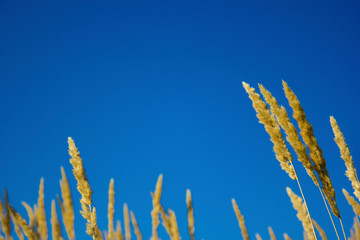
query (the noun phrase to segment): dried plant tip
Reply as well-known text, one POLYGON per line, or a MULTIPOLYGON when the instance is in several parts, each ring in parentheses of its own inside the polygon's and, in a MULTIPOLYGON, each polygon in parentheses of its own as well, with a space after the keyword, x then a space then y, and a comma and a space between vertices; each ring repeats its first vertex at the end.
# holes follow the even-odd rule
POLYGON ((289 174, 290 178, 295 179, 295 172, 293 167, 291 163, 292 161, 292 156, 287 147, 280 129, 280 127, 275 118, 268 108, 265 102, 261 98, 255 91, 255 89, 250 87, 247 83, 243 82, 243 86, 248 94, 253 104, 253 107, 257 113, 258 121, 263 124, 267 133, 270 135, 271 140, 273 143, 273 149, 275 153, 277 159, 280 163, 281 168, 289 174))
POLYGON ((283 235, 285 240, 292 240, 285 232, 283 235))
POLYGON ((133 212, 131 210, 130 212, 131 219, 134 229, 135 235, 137 236, 137 240, 142 240, 142 235, 138 225, 137 221, 133 212))
POLYGON ((349 204, 350 205, 352 206, 354 213, 360 217, 360 204, 351 196, 349 194, 345 189, 342 189, 344 195, 349 204))
POLYGON ((123 209, 124 218, 125 230, 125 240, 130 240, 131 236, 130 225, 129 213, 127 204, 125 202, 123 209))
POLYGON ((52 235, 52 239, 55 240, 60 240, 62 239, 61 234, 61 230, 60 223, 59 223, 56 211, 56 207, 55 202, 56 201, 52 200, 51 205, 51 217, 52 235))
POLYGON ((171 223, 171 232, 172 238, 170 239, 175 240, 181 240, 181 237, 180 236, 177 222, 175 212, 171 210, 169 210, 170 219, 171 223))
POLYGON ((256 240, 262 240, 261 236, 257 233, 256 232, 255 238, 256 236, 256 240))
POLYGON ((190 240, 194 240, 194 235, 195 231, 194 222, 195 222, 194 218, 193 207, 192 202, 191 193, 189 189, 187 189, 186 192, 186 202, 187 208, 188 214, 187 212, 188 222, 188 228, 190 239, 190 240))
POLYGON ((307 213, 305 205, 303 203, 301 198, 294 193, 293 192, 288 186, 286 189, 287 193, 289 196, 293 206, 296 211, 297 209, 297 216, 298 218, 302 223, 303 228, 309 240, 313 240, 317 238, 316 237, 312 229, 312 223, 307 213))
POLYGON ((7 209, 10 213, 15 222, 21 227, 26 237, 30 240, 39 240, 40 238, 40 236, 29 226, 28 225, 22 216, 9 205, 8 205, 7 209))
POLYGON ((108 196, 109 200, 108 205, 108 239, 111 240, 113 239, 114 235, 114 217, 115 207, 114 209, 115 201, 115 196, 114 183, 114 179, 111 179, 109 185, 109 189, 108 196))
POLYGON ((118 240, 123 240, 123 237, 121 225, 121 221, 118 220, 117 222, 115 235, 115 239, 118 240))
POLYGON ((269 226, 268 229, 270 237, 271 240, 276 240, 276 237, 274 232, 272 228, 269 226))
POLYGON ((75 238, 74 223, 74 213, 73 204, 70 187, 66 174, 63 167, 61 167, 61 172, 62 178, 60 181, 60 185, 63 202, 61 201, 59 197, 58 196, 58 200, 60 207, 61 211, 64 225, 65 226, 65 230, 70 240, 74 240, 75 238))
POLYGON ((45 179, 41 178, 39 189, 39 194, 37 206, 35 213, 35 217, 38 225, 38 231, 42 240, 47 240, 48 232, 46 220, 45 208, 44 201, 44 180, 45 179))
POLYGON ((354 194, 360 202, 360 184, 358 179, 357 174, 351 154, 348 146, 345 140, 344 136, 339 127, 334 117, 330 116, 330 121, 335 138, 334 139, 340 150, 341 157, 344 161, 347 169, 346 171, 346 175, 351 182, 354 192, 354 194))
POLYGON ((157 181, 153 198, 153 210, 151 211, 152 223, 152 235, 151 240, 158 240, 158 236, 157 229, 160 222, 159 219, 159 214, 161 207, 160 201, 161 197, 162 189, 162 179, 163 177, 161 173, 157 181))
POLYGON ((323 240, 328 240, 328 239, 325 232, 315 220, 314 219, 312 220, 315 227, 319 233, 322 239, 323 240))
POLYGON ((232 199, 232 203, 234 211, 236 215, 237 221, 238 219, 239 227, 240 227, 242 236, 244 240, 248 240, 250 239, 248 233, 247 229, 245 225, 245 220, 239 209, 237 204, 235 200, 236 199, 232 199))
MULTIPOLYGON (((5 207, 4 206, 0 197, 0 231, 1 229, 3 231, 5 235, 5 239, 9 239, 11 236, 11 231, 10 214, 8 209, 4 214, 4 212, 5 208, 7 209, 8 203, 8 201, 6 191, 4 192, 5 198, 5 207)), ((1 231, 0 232, 1 234, 1 231)))

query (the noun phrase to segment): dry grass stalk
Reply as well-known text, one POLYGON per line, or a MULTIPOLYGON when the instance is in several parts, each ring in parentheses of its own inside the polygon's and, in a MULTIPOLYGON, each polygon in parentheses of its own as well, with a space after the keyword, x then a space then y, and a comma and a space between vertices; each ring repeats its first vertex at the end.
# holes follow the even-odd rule
POLYGON ((274 232, 272 228, 271 228, 269 225, 268 230, 270 237, 271 240, 276 240, 276 237, 274 232))
POLYGON ((28 225, 23 217, 14 209, 13 209, 9 204, 7 208, 15 222, 21 227, 26 237, 30 240, 39 240, 40 238, 40 236, 28 225))
POLYGON ((121 221, 119 219, 117 222, 115 235, 115 239, 118 240, 123 240, 123 237, 121 225, 121 221))
POLYGON ((190 240, 194 240, 195 239, 194 236, 195 231, 194 222, 195 222, 194 217, 192 201, 191 193, 189 189, 187 189, 186 192, 186 202, 187 208, 188 214, 187 212, 188 224, 188 229, 190 237, 190 240))
POLYGON ((261 236, 257 233, 256 232, 255 238, 256 236, 256 240, 262 240, 261 236))
POLYGON ((125 228, 125 240, 130 240, 131 238, 130 221, 128 207, 126 203, 125 203, 123 207, 124 220, 125 228))
POLYGON ((92 191, 88 181, 80 154, 74 143, 73 139, 69 137, 68 140, 69 150, 69 154, 71 157, 70 162, 73 167, 73 173, 77 181, 77 188, 81 195, 81 199, 80 201, 82 209, 80 212, 84 219, 87 220, 86 227, 86 233, 91 236, 95 240, 97 239, 96 232, 97 227, 96 214, 96 210, 94 206, 92 210, 92 191))
POLYGON ((245 225, 245 220, 239 209, 239 208, 235 200, 236 199, 232 199, 232 203, 234 211, 235 211, 236 217, 238 221, 240 229, 241 229, 241 233, 244 240, 250 240, 247 229, 245 225))
POLYGON ((290 105, 293 110, 293 117, 298 123, 300 130, 300 134, 305 143, 309 149, 310 158, 314 163, 314 170, 318 173, 319 177, 325 196, 331 207, 331 209, 335 216, 340 217, 340 212, 339 212, 335 198, 335 192, 326 167, 326 162, 323 156, 322 151, 318 144, 314 134, 312 125, 308 121, 305 114, 303 109, 297 97, 291 89, 290 89, 285 81, 283 81, 283 85, 286 97, 290 105))
POLYGON ((152 223, 152 233, 151 240, 158 240, 158 236, 157 229, 160 222, 159 219, 159 214, 161 207, 160 198, 161 200, 162 186, 162 179, 163 177, 161 173, 157 181, 153 198, 152 203, 153 201, 153 210, 151 211, 152 223))
POLYGON ((315 185, 319 186, 318 180, 314 172, 313 166, 309 157, 307 153, 307 149, 300 139, 298 132, 294 125, 291 123, 290 119, 286 110, 283 106, 280 107, 275 97, 273 97, 271 93, 260 84, 259 85, 260 90, 266 102, 269 104, 271 111, 276 117, 280 125, 284 130, 286 134, 286 139, 290 144, 296 153, 298 157, 298 159, 302 164, 306 170, 306 171, 313 181, 315 185))
MULTIPOLYGON (((160 215, 162 222, 162 224, 170 237, 171 237, 171 222, 169 217, 161 204, 160 205, 160 215)), ((152 198, 154 197, 154 194, 152 192, 150 193, 152 198)))
POLYGON ((60 182, 61 193, 63 201, 58 197, 58 202, 60 206, 63 222, 67 235, 70 240, 74 240, 75 238, 74 223, 74 213, 73 204, 70 187, 66 174, 63 167, 61 167, 61 172, 62 178, 60 182))
POLYGON ((36 224, 36 221, 34 213, 32 208, 27 203, 23 201, 24 202, 21 202, 24 207, 26 210, 28 215, 29 221, 29 226, 34 229, 36 224))
POLYGON ((283 235, 285 240, 292 240, 285 232, 283 235))
POLYGON ((342 189, 344 195, 349 204, 350 205, 352 206, 354 213, 358 215, 359 217, 360 215, 360 204, 351 196, 349 194, 345 189, 342 189))
POLYGON ((258 121, 263 124, 267 133, 270 135, 271 140, 273 143, 273 148, 277 159, 280 163, 281 168, 289 174, 290 178, 295 179, 295 174, 293 166, 291 164, 292 156, 287 147, 282 135, 279 124, 273 115, 268 108, 265 102, 261 98, 255 91, 255 89, 250 87, 247 83, 243 82, 243 86, 248 94, 253 103, 253 107, 257 113, 258 121))
POLYGON ((292 191, 288 186, 286 189, 286 190, 289 196, 293 206, 296 211, 297 209, 297 216, 298 218, 302 223, 303 228, 306 233, 309 240, 313 240, 316 239, 316 236, 312 229, 312 225, 301 198, 294 193, 292 191))
POLYGON ((335 121, 334 117, 330 116, 330 121, 335 137, 334 139, 340 149, 341 157, 344 161, 347 169, 345 173, 348 178, 351 182, 354 192, 354 194, 360 202, 360 184, 358 179, 357 174, 351 154, 348 146, 346 143, 344 136, 339 127, 336 120, 335 121))
POLYGON ((142 240, 142 235, 136 219, 134 213, 131 211, 130 210, 131 221, 134 228, 135 235, 137 236, 137 240, 142 240))
MULTIPOLYGON (((0 200, 0 226, 3 228, 0 228, 3 232, 6 240, 11 238, 11 227, 10 218, 10 214, 8 210, 7 209, 4 215, 4 212, 5 208, 1 200, 1 197, 0 200)), ((5 191, 5 206, 8 205, 7 196, 5 191)), ((0 232, 1 234, 1 231, 0 232)))
POLYGON ((315 220, 313 218, 312 222, 313 221, 315 227, 319 233, 322 239, 323 240, 328 240, 328 239, 325 232, 315 220))
POLYGON ((47 240, 48 234, 47 224, 46 219, 45 209, 44 202, 44 180, 45 179, 41 178, 39 189, 39 194, 37 206, 34 211, 37 224, 38 224, 37 229, 41 239, 43 240, 47 240))
POLYGON ((115 207, 114 209, 115 201, 115 196, 114 183, 114 179, 111 179, 109 184, 108 199, 109 197, 108 208, 108 232, 107 239, 112 240, 114 237, 114 217, 115 207))
POLYGON ((12 218, 13 223, 14 225, 14 229, 17 236, 19 240, 24 240, 24 236, 20 228, 20 227, 14 219, 12 218))
POLYGON ((62 238, 61 231, 61 227, 59 222, 58 219, 56 211, 55 201, 53 200, 52 199, 51 206, 51 218, 52 234, 52 240, 61 240, 62 238))
POLYGON ((169 209, 169 212, 171 224, 171 230, 172 236, 171 240, 181 240, 180 234, 179 231, 177 222, 175 212, 169 209))

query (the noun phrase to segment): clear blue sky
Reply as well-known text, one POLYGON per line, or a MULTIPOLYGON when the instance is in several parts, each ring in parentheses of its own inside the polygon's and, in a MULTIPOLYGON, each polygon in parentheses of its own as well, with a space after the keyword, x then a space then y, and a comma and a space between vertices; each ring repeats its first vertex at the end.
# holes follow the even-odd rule
MULTIPOLYGON (((296 185, 281 169, 272 151, 272 145, 262 125, 258 121, 249 99, 241 85, 242 80, 254 87, 260 82, 271 91, 284 106, 289 107, 282 91, 281 80, 285 79, 299 97, 324 153, 348 234, 353 215, 340 190, 344 187, 351 192, 351 186, 344 175, 345 167, 334 142, 329 120, 329 115, 334 115, 343 131, 349 145, 357 168, 360 169, 359 85, 360 75, 360 5, 358 1, 228 1, 50 1, 20 2, 3 0, 0 5, 0 189, 7 188, 10 200, 16 209, 25 214, 21 201, 26 201, 31 205, 36 202, 40 178, 45 177, 45 194, 47 217, 50 218, 50 203, 59 193, 60 166, 64 166, 73 189, 75 209, 79 210, 79 199, 67 152, 67 136, 73 137, 82 155, 92 189, 101 230, 107 228, 107 194, 110 177, 115 178, 116 200, 116 219, 122 218, 122 205, 125 201, 135 213, 145 239, 151 235, 151 195, 160 172, 164 174, 163 206, 172 208, 177 214, 182 238, 187 240, 185 192, 189 187, 193 195, 197 239, 241 239, 241 234, 229 199, 235 197, 244 216, 252 239, 257 231, 264 239, 268 238, 267 227, 272 226, 279 239, 285 231, 294 239, 302 238, 302 227, 284 189, 289 186, 299 195, 296 185)), ((299 167, 312 216, 326 229, 330 240, 335 238, 317 190, 299 167)), ((84 221, 77 211, 76 230, 78 239, 86 239, 84 221)), ((168 239, 161 229, 162 239, 168 239)))

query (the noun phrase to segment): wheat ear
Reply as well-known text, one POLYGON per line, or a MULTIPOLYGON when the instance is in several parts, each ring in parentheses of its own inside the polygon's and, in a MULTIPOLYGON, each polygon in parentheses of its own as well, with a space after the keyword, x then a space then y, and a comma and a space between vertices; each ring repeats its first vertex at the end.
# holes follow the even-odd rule
POLYGON ((137 240, 142 240, 142 235, 138 224, 134 214, 132 211, 130 211, 131 221, 134 228, 135 235, 137 236, 137 240))
POLYGON ((350 195, 345 189, 342 189, 344 195, 350 206, 351 205, 353 209, 353 210, 356 215, 360 216, 360 204, 351 196, 350 195))
POLYGON ((114 209, 115 201, 115 194, 114 183, 114 179, 111 179, 109 184, 108 199, 109 197, 108 204, 108 216, 107 214, 108 220, 108 238, 109 240, 113 240, 114 236, 114 217, 115 207, 114 209))
POLYGON ((121 225, 121 221, 117 220, 116 228, 115 237, 116 240, 123 240, 123 237, 121 225))
POLYGON ((347 169, 345 173, 348 178, 351 182, 354 192, 354 194, 358 199, 360 202, 360 184, 358 179, 357 174, 351 154, 348 146, 346 143, 344 136, 339 127, 334 117, 330 116, 330 121, 335 137, 334 139, 340 149, 341 157, 344 161, 347 169))
POLYGON ((77 188, 81 195, 80 201, 82 209, 80 212, 84 219, 87 221, 86 226, 86 233, 91 236, 94 240, 98 240, 96 232, 97 227, 96 210, 94 206, 92 209, 92 191, 88 181, 80 154, 74 143, 73 139, 69 137, 68 140, 69 150, 69 154, 71 157, 70 162, 73 167, 73 173, 77 181, 77 188))
POLYGON ((312 228, 311 222, 307 214, 306 209, 302 201, 301 197, 297 196, 288 186, 286 189, 287 193, 289 196, 293 206, 296 211, 297 209, 297 216, 298 218, 302 223, 303 228, 307 235, 309 239, 309 240, 313 240, 316 239, 316 236, 312 228))
POLYGON ((171 240, 181 240, 180 234, 179 231, 177 222, 175 212, 170 209, 169 208, 169 213, 171 224, 171 228, 172 236, 171 240))
POLYGON ((284 232, 283 236, 285 240, 293 240, 285 233, 284 232))
MULTIPOLYGON (((0 231, 1 229, 3 231, 5 235, 5 239, 7 240, 11 238, 11 230, 10 215, 8 209, 4 215, 4 206, 0 197, 0 227, 1 225, 0 231)), ((7 205, 7 200, 6 191, 5 194, 5 205, 7 205)), ((1 234, 1 231, 0 232, 1 234)))
POLYGON ((195 231, 194 222, 195 222, 194 218, 193 207, 191 193, 189 189, 187 189, 186 192, 186 199, 187 211, 188 225, 188 229, 190 237, 190 240, 194 240, 195 239, 194 236, 195 231))
POLYGON ((61 193, 63 201, 62 202, 58 196, 58 202, 60 206, 62 216, 63 224, 64 224, 67 235, 70 240, 74 240, 75 238, 74 223, 74 213, 73 204, 70 187, 65 171, 63 167, 61 167, 61 172, 62 178, 60 182, 61 193))
POLYGON ((294 170, 291 164, 292 156, 288 149, 284 140, 281 132, 280 127, 275 118, 268 108, 265 102, 261 98, 255 91, 255 89, 250 87, 248 83, 242 82, 243 86, 248 94, 253 104, 253 107, 257 113, 258 121, 263 124, 267 133, 270 135, 271 140, 273 143, 273 148, 277 159, 280 163, 281 168, 288 173, 290 178, 295 179, 295 175, 294 170))
POLYGON ((317 222, 313 219, 312 220, 314 224, 322 239, 323 240, 328 240, 328 239, 325 232, 317 222))
POLYGON ((124 222, 125 228, 125 240, 129 240, 131 239, 130 222, 128 207, 126 203, 125 203, 123 207, 124 222))
POLYGON ((56 201, 52 200, 51 205, 51 218, 52 234, 52 239, 55 240, 60 240, 62 239, 61 234, 61 230, 60 223, 59 223, 56 211, 56 207, 55 202, 56 201))
POLYGON ((153 210, 151 211, 152 223, 152 233, 151 240, 158 240, 158 236, 157 229, 160 222, 159 219, 159 214, 161 207, 160 198, 161 200, 162 186, 162 179, 163 177, 161 173, 157 181, 153 198, 152 202, 153 204, 153 210))
POLYGON ((235 199, 232 199, 232 203, 235 214, 238 221, 239 226, 241 231, 242 236, 244 240, 250 240, 247 229, 245 225, 245 220, 243 215, 242 215, 236 202, 235 199))

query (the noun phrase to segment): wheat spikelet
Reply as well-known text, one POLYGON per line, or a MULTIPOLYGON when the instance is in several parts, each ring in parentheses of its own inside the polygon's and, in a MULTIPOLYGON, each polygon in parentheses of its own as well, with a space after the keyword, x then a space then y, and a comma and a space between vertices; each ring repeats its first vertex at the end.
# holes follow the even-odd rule
POLYGON ((285 232, 283 235, 285 240, 292 240, 285 232))
POLYGON ((350 205, 352 206, 354 213, 358 215, 359 217, 360 215, 360 204, 351 196, 349 194, 345 189, 342 189, 344 195, 349 204, 350 205))
POLYGON ((117 222, 115 235, 115 239, 118 240, 123 240, 123 236, 121 226, 121 222, 119 219, 117 222))
POLYGON ((360 184, 358 179, 357 174, 351 154, 348 146, 337 122, 334 118, 334 117, 330 116, 330 121, 335 137, 334 139, 340 149, 341 157, 344 161, 347 169, 346 171, 346 175, 351 182, 354 192, 354 194, 358 199, 360 202, 360 184))
POLYGON ((153 210, 151 211, 152 223, 152 233, 151 240, 158 240, 158 236, 157 229, 160 222, 159 219, 159 214, 161 207, 160 201, 161 197, 162 189, 162 179, 163 177, 161 173, 157 181, 153 198, 152 203, 153 201, 153 210))
POLYGON ((263 124, 267 133, 270 135, 271 140, 273 143, 273 148, 277 159, 280 163, 281 168, 288 173, 290 178, 295 179, 295 174, 294 169, 291 163, 292 159, 291 153, 289 151, 284 140, 281 132, 280 127, 275 118, 261 98, 255 91, 255 89, 250 87, 247 83, 243 82, 243 86, 248 94, 253 103, 253 107, 257 113, 258 121, 263 124))
POLYGON ((256 236, 256 240, 262 240, 261 236, 257 233, 256 232, 255 238, 256 236))
POLYGON ((241 228, 241 233, 244 240, 248 240, 250 239, 248 233, 247 229, 245 225, 245 220, 239 209, 239 208, 235 200, 236 199, 232 199, 232 203, 234 211, 236 215, 239 224, 240 230, 241 228))
POLYGON ((293 206, 296 211, 297 209, 297 216, 298 218, 302 223, 303 228, 306 233, 309 240, 313 240, 316 239, 316 238, 312 230, 311 222, 308 215, 307 214, 306 209, 303 203, 302 204, 302 199, 294 193, 292 191, 288 186, 286 189, 287 193, 289 196, 293 206))
POLYGON ((108 239, 111 240, 114 238, 114 214, 115 210, 114 209, 115 199, 114 180, 115 179, 111 179, 109 184, 108 199, 109 197, 108 208, 108 239))
POLYGON ((340 212, 339 212, 335 198, 335 192, 326 167, 326 162, 323 156, 321 148, 320 148, 314 135, 313 128, 306 118, 304 111, 297 97, 291 89, 290 89, 285 81, 283 81, 283 85, 286 97, 290 105, 293 110, 293 116, 298 123, 300 130, 300 134, 305 143, 309 149, 309 154, 311 159, 314 163, 314 170, 318 173, 319 177, 325 196, 331 207, 331 209, 335 216, 340 217, 340 212))
POLYGON ((169 214, 170 216, 172 237, 171 240, 181 240, 180 234, 179 231, 177 222, 175 212, 170 209, 169 210, 169 214))
POLYGON ((73 139, 69 137, 68 140, 69 150, 69 154, 71 157, 70 162, 73 167, 73 173, 77 181, 77 188, 81 195, 81 199, 80 201, 82 209, 80 212, 84 219, 87 220, 86 227, 86 233, 91 236, 95 240, 97 239, 96 232, 97 227, 96 216, 96 211, 94 206, 91 210, 92 198, 92 191, 88 181, 80 154, 74 143, 73 139))
MULTIPOLYGON (((4 215, 4 206, 0 197, 0 221, 2 229, 5 235, 5 240, 10 239, 11 235, 11 230, 10 215, 8 209, 4 215)), ((8 205, 7 196, 5 191, 5 206, 8 205)), ((0 229, 1 230, 1 227, 0 229)), ((0 232, 1 234, 1 231, 0 232)))
POLYGON ((313 218, 312 220, 315 227, 319 233, 322 239, 323 240, 328 240, 328 239, 325 232, 320 226, 313 218))
POLYGON ((271 228, 269 225, 268 230, 270 237, 271 240, 276 240, 276 237, 274 232, 272 228, 271 228))
POLYGON ((26 237, 30 240, 39 240, 40 238, 40 236, 30 227, 19 213, 9 205, 8 204, 7 208, 13 218, 16 222, 22 229, 26 237))
POLYGON ((51 206, 51 220, 52 232, 52 239, 55 240, 60 240, 62 239, 61 234, 61 230, 60 223, 59 223, 56 211, 55 201, 53 200, 52 199, 51 206))
POLYGON ((125 228, 125 240, 130 240, 131 238, 130 223, 128 207, 126 203, 125 203, 123 207, 124 220, 125 228))
POLYGON ((298 157, 298 159, 302 164, 306 170, 306 171, 313 181, 316 186, 320 186, 318 180, 314 173, 313 166, 309 157, 306 151, 306 147, 301 141, 298 134, 297 130, 290 120, 288 114, 286 110, 283 106, 280 107, 275 97, 273 97, 271 93, 260 84, 259 85, 260 90, 266 102, 269 104, 271 111, 276 117, 280 125, 284 130, 286 134, 286 138, 296 153, 298 157))
POLYGON ((66 174, 63 167, 61 167, 61 172, 62 178, 60 182, 61 193, 63 201, 57 196, 61 211, 63 222, 67 235, 70 240, 74 240, 75 238, 74 223, 74 212, 72 199, 70 187, 66 174))
POLYGON ((195 222, 194 218, 193 207, 192 202, 191 193, 189 189, 187 189, 186 192, 186 203, 188 212, 187 217, 188 215, 188 229, 190 237, 190 240, 194 240, 194 234, 195 230, 194 223, 195 222))
POLYGON ((137 236, 137 240, 142 240, 142 235, 138 225, 137 221, 133 212, 131 211, 130 210, 131 221, 133 225, 135 234, 137 236))

